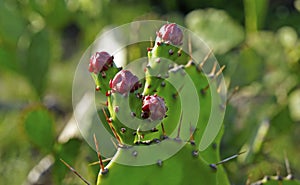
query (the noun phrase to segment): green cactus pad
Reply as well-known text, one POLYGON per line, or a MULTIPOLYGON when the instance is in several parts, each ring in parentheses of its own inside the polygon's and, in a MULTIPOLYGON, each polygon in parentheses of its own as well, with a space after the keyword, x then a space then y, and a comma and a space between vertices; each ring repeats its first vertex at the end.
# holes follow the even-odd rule
MULTIPOLYGON (((189 143, 180 143, 185 145, 181 150, 170 158, 163 161, 159 158, 157 158, 157 163, 155 164, 144 166, 129 166, 117 163, 112 161, 107 167, 109 171, 107 174, 103 174, 99 173, 97 185, 103 185, 108 184, 110 185, 119 184, 123 178, 125 183, 132 184, 146 184, 150 185, 163 184, 171 184, 175 185, 188 184, 199 184, 203 183, 208 184, 216 184, 217 178, 217 174, 213 169, 209 167, 209 164, 202 160, 200 156, 194 155, 195 147, 189 143)), ((132 160, 132 163, 137 160, 143 160, 143 155, 153 155, 154 158, 156 154, 150 153, 146 151, 139 151, 139 147, 134 150, 130 148, 120 148, 115 156, 113 160, 115 160, 118 158, 126 158, 126 160, 132 160)), ((177 141, 170 139, 167 141, 168 145, 178 145, 177 141)), ((163 142, 157 145, 161 145, 163 152, 164 146, 163 142)))

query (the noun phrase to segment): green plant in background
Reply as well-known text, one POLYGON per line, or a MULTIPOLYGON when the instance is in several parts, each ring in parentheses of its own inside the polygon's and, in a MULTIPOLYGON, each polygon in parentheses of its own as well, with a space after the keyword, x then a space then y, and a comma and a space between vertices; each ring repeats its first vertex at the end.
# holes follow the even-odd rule
MULTIPOLYGON (((46 156, 39 162, 45 164, 37 165, 39 169, 33 170, 32 173, 38 173, 49 170, 48 168, 52 166, 53 171, 51 181, 55 184, 61 184, 65 176, 68 171, 62 166, 64 166, 59 159, 63 158, 63 159, 73 163, 75 163, 75 161, 79 152, 79 147, 82 142, 78 139, 71 139, 64 143, 56 141, 55 131, 55 127, 53 119, 45 108, 41 107, 35 107, 28 110, 24 117, 24 130, 27 135, 29 139, 39 150, 39 151, 46 156), (69 152, 72 151, 72 153, 69 152)), ((32 180, 36 180, 36 178, 39 178, 38 174, 34 174, 37 176, 30 179, 32 180)), ((33 181, 28 183, 34 183, 33 181)))

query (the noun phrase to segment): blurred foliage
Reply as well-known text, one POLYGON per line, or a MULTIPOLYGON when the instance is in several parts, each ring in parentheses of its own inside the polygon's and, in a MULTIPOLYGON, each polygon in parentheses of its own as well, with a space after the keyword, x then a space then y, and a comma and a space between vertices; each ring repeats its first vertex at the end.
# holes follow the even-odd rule
POLYGON ((280 173, 285 176, 284 159, 286 155, 290 162, 292 170, 296 177, 300 178, 299 144, 300 124, 300 37, 300 0, 239 0, 235 1, 215 0, 188 0, 184 1, 174 0, 147 1, 127 0, 123 1, 117 0, 0 0, 0 135, 1 139, 0 148, 0 175, 2 184, 21 184, 25 182, 30 171, 47 154, 54 155, 54 163, 52 171, 52 184, 81 184, 80 180, 74 177, 58 159, 62 158, 72 165, 84 176, 94 182, 99 166, 87 166, 91 162, 96 161, 97 157, 92 149, 79 139, 72 139, 64 143, 57 142, 57 138, 72 114, 71 100, 73 75, 77 64, 85 49, 89 46, 104 27, 120 25, 134 20, 159 19, 175 22, 187 27, 199 35, 213 49, 220 64, 226 66, 224 73, 229 89, 229 94, 234 93, 228 104, 224 126, 225 130, 222 142, 221 154, 224 158, 242 151, 248 151, 236 160, 224 164, 232 184, 245 184, 248 178, 251 182, 256 181, 266 175, 280 173), (233 93, 235 86, 239 86, 239 90, 233 93))

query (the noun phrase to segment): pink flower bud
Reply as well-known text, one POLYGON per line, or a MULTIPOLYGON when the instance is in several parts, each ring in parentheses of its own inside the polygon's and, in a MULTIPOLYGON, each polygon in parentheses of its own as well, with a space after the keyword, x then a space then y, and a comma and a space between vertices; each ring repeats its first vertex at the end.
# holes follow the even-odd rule
POLYGON ((156 33, 159 38, 164 42, 168 42, 174 45, 180 45, 182 44, 183 34, 182 30, 174 23, 169 23, 171 24, 166 24, 161 27, 159 31, 159 32, 156 33))
POLYGON ((113 56, 112 56, 106 52, 96 52, 90 59, 89 66, 89 70, 90 72, 94 72, 96 74, 101 73, 99 72, 105 71, 110 67, 113 61, 113 56))
POLYGON ((117 92, 124 95, 127 95, 127 93, 132 92, 138 89, 139 87, 138 78, 129 71, 127 70, 120 70, 110 82, 110 88, 111 88, 113 93, 117 92))
POLYGON ((145 116, 142 118, 148 118, 148 117, 153 121, 157 120, 161 120, 165 117, 167 109, 165 105, 164 99, 156 95, 148 95, 144 97, 143 102, 142 111, 144 112, 141 114, 145 116))

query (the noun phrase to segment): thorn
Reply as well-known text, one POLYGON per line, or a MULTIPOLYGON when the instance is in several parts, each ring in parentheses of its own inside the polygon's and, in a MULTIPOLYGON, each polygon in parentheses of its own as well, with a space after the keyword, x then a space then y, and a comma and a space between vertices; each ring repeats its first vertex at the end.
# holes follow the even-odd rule
POLYGON ((182 48, 180 48, 177 53, 177 54, 179 58, 182 54, 182 48))
POLYGON ((213 51, 214 50, 210 50, 208 54, 204 57, 203 61, 198 65, 197 69, 200 71, 203 67, 205 63, 208 59, 212 53, 213 51))
POLYGON ((192 59, 192 47, 190 35, 188 35, 188 48, 190 59, 191 61, 192 59))
POLYGON ((184 86, 184 84, 179 88, 178 92, 175 93, 171 96, 175 99, 176 99, 179 93, 180 93, 184 86))
POLYGON ((217 169, 217 165, 219 165, 229 161, 233 159, 238 157, 240 155, 246 152, 247 151, 242 151, 244 152, 241 152, 230 157, 226 158, 219 162, 214 164, 210 164, 210 167, 214 169, 217 169))
MULTIPOLYGON (((87 165, 90 166, 96 165, 100 163, 99 161, 94 161, 96 162, 93 162, 87 165)), ((112 158, 109 158, 102 160, 103 163, 108 162, 112 160, 112 158)))
POLYGON ((72 167, 62 159, 60 157, 60 160, 63 164, 64 162, 64 165, 68 167, 72 172, 82 180, 85 184, 90 185, 90 183, 84 178, 72 167))
POLYGON ((289 161, 287 157, 287 154, 285 150, 284 154, 285 158, 285 164, 287 172, 288 175, 292 174, 289 161))
POLYGON ((179 123, 177 137, 174 139, 179 140, 180 140, 180 134, 182 122, 182 118, 183 112, 181 112, 180 119, 180 123, 179 123))
POLYGON ((153 39, 150 35, 150 48, 153 48, 153 39))
POLYGON ((174 53, 175 52, 171 49, 169 49, 168 53, 170 54, 168 55, 173 55, 174 53))
POLYGON ((195 145, 194 134, 195 128, 192 127, 190 122, 190 143, 193 145, 195 145))
POLYGON ((225 65, 223 65, 215 75, 214 79, 215 78, 216 78, 222 73, 225 68, 225 65))
POLYGON ((217 89, 217 93, 220 94, 221 92, 222 84, 220 83, 217 89))
POLYGON ((163 123, 161 123, 162 131, 164 140, 166 137, 167 139, 167 137, 164 127, 163 123))
POLYGON ((117 148, 118 150, 118 146, 113 139, 112 137, 111 140, 116 150, 117 148))
POLYGON ((93 136, 96 149, 96 150, 98 157, 101 170, 102 175, 103 174, 105 174, 109 171, 106 169, 105 169, 102 159, 100 151, 98 147, 98 144, 95 133, 94 134, 93 136))
POLYGON ((190 35, 188 37, 188 44, 189 58, 190 58, 186 65, 184 66, 186 67, 191 66, 193 64, 192 53, 192 47, 190 35))
POLYGON ((122 145, 122 143, 119 136, 118 135, 116 131, 111 122, 110 117, 109 119, 104 108, 102 108, 102 110, 106 119, 106 120, 108 123, 115 137, 118 141, 119 145, 122 145))
POLYGON ((239 86, 236 86, 228 97, 226 101, 226 104, 230 103, 229 102, 232 98, 238 91, 239 90, 239 86))
POLYGON ((214 77, 215 77, 216 68, 217 66, 217 62, 215 62, 211 71, 209 75, 208 73, 208 76, 213 78, 214 77))

